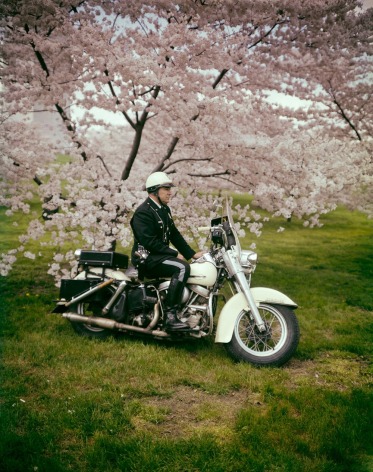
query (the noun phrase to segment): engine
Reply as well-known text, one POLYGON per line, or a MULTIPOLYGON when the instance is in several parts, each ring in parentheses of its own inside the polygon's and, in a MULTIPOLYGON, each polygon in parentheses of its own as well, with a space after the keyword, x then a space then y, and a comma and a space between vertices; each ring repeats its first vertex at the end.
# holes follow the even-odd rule
POLYGON ((128 291, 126 298, 126 310, 128 319, 128 323, 136 326, 145 327, 150 323, 154 316, 154 307, 158 300, 157 291, 153 286, 141 285, 128 291))
MULTIPOLYGON (((164 281, 157 287, 145 284, 129 290, 126 295, 126 304, 127 322, 140 327, 147 327, 154 317, 154 308, 159 299, 163 302, 166 298, 170 281, 164 281)), ((181 320, 189 325, 193 329, 199 328, 201 330, 208 329, 210 325, 209 304, 210 291, 205 287, 198 285, 188 284, 184 289, 181 299, 181 308, 179 316, 181 320)))
MULTIPOLYGON (((181 312, 179 316, 181 320, 189 325, 193 329, 198 327, 202 330, 209 326, 208 303, 210 292, 206 287, 194 284, 188 284, 184 288, 181 299, 181 312)), ((160 284, 158 288, 160 293, 161 299, 165 299, 170 282, 166 281, 160 284)))
POLYGON ((210 292, 208 289, 202 286, 190 284, 187 288, 189 292, 188 300, 181 313, 180 318, 183 322, 187 323, 192 329, 198 327, 202 330, 209 327, 208 303, 210 292))

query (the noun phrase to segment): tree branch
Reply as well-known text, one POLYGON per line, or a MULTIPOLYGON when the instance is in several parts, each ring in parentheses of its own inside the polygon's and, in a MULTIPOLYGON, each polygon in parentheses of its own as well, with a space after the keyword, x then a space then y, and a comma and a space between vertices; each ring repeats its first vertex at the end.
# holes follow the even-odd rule
POLYGON ((46 74, 47 79, 50 75, 49 70, 45 61, 40 51, 36 49, 36 46, 33 40, 32 42, 31 40, 30 44, 42 69, 46 74))
POLYGON ((226 169, 225 171, 221 172, 215 172, 207 174, 192 173, 188 173, 188 175, 196 177, 208 178, 221 176, 224 175, 231 175, 231 174, 235 175, 238 173, 234 171, 229 170, 231 169, 226 169))
MULTIPOLYGON (((148 117, 150 104, 148 104, 144 109, 142 113, 140 118, 138 118, 135 127, 135 135, 131 151, 124 168, 121 176, 121 180, 127 180, 129 176, 134 162, 137 156, 141 141, 143 130, 148 117)), ((153 91, 151 94, 154 99, 156 99, 160 91, 160 86, 155 86, 153 91)))
POLYGON ((179 137, 174 137, 171 142, 169 146, 165 155, 159 163, 153 170, 152 173, 154 172, 161 171, 170 166, 164 166, 165 161, 167 161, 171 156, 174 151, 177 144, 179 140, 179 137))
POLYGON ((265 38, 269 36, 276 27, 280 24, 285 22, 285 20, 284 20, 280 22, 278 21, 276 21, 272 27, 262 36, 255 42, 251 45, 247 48, 249 49, 251 49, 253 48, 263 41, 265 38))
MULTIPOLYGON (((121 103, 115 92, 113 85, 111 80, 109 79, 107 83, 108 83, 109 88, 112 95, 116 100, 116 102, 115 100, 116 105, 120 105, 121 103)), ((122 114, 133 129, 136 129, 136 127, 135 123, 134 123, 126 112, 127 111, 122 110, 121 112, 122 114)), ((106 69, 105 68, 104 73, 107 77, 109 77, 109 73, 108 69, 106 69)))
MULTIPOLYGON (((232 179, 223 177, 225 175, 231 175, 232 172, 228 169, 226 171, 218 173, 204 174, 200 174, 190 173, 186 174, 192 177, 211 178, 218 178, 233 184, 238 187, 245 189, 247 188, 247 185, 243 185, 238 183, 233 180, 232 179)), ((233 172, 234 175, 238 174, 236 173, 238 172, 233 172)))
MULTIPOLYGON (((213 160, 212 158, 181 158, 169 163, 169 164, 160 169, 163 170, 163 171, 178 163, 185 161, 189 162, 194 161, 199 161, 197 162, 203 161, 207 161, 209 162, 213 160)), ((193 174, 189 174, 187 175, 191 175, 193 174)))
MULTIPOLYGON (((276 21, 274 25, 263 35, 256 41, 247 48, 249 49, 253 48, 256 46, 260 43, 267 37, 268 37, 277 26, 282 23, 286 21, 285 20, 280 22, 276 21)), ((224 68, 219 74, 212 86, 214 90, 220 82, 222 80, 229 70, 224 68)), ((242 63, 241 62, 241 61, 237 63, 238 64, 242 63)))
POLYGON ((331 80, 330 79, 328 82, 330 86, 329 93, 331 95, 333 102, 337 107, 339 115, 343 118, 348 125, 353 131, 356 135, 358 140, 362 141, 361 135, 355 126, 352 122, 350 118, 346 115, 345 111, 339 101, 338 101, 332 85, 331 80))
POLYGON ((214 82, 212 86, 213 89, 215 89, 219 83, 223 78, 229 70, 230 69, 223 69, 218 76, 214 82))
POLYGON ((101 161, 105 169, 110 177, 112 177, 112 175, 106 164, 103 159, 100 155, 95 156, 101 161))

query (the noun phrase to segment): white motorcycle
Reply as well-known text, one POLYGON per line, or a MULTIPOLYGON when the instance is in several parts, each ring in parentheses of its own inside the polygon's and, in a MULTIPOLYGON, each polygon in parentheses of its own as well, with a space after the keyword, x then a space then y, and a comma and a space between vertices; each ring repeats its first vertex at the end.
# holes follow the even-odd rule
MULTIPOLYGON (((228 353, 237 361, 245 361, 257 366, 280 366, 289 360, 296 350, 300 337, 298 321, 293 311, 298 305, 284 294, 276 290, 262 287, 250 287, 252 275, 257 265, 257 253, 241 249, 230 206, 226 200, 226 215, 212 219, 209 227, 198 229, 208 231, 211 242, 210 251, 191 263, 191 273, 183 292, 179 315, 180 320, 189 326, 190 330, 170 331, 165 330, 164 305, 170 281, 164 278, 148 280, 142 276, 141 263, 138 269, 128 266, 128 256, 110 251, 76 251, 79 272, 76 278, 61 280, 60 297, 54 310, 70 321, 77 334, 94 338, 105 338, 114 331, 149 336, 158 339, 201 339, 207 336, 215 335, 215 342, 224 344, 228 353), (227 302, 220 291, 227 282, 233 295, 227 302), (216 313, 219 297, 223 297, 224 305, 218 317, 216 313)), ((146 259, 146 251, 139 255, 146 259)))

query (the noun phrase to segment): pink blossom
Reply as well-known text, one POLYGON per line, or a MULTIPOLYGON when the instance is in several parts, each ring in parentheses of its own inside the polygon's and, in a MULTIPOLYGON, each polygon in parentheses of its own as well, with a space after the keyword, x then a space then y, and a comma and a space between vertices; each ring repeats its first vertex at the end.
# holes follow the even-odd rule
MULTIPOLYGON (((128 248, 132 241, 129 219, 133 210, 146 196, 143 187, 147 175, 156 169, 168 172, 177 186, 171 205, 174 216, 188 240, 197 245, 204 244, 204 239, 195 229, 208 221, 214 193, 242 192, 253 197, 250 206, 234 208, 241 236, 246 230, 257 237, 265 230, 263 223, 273 216, 285 219, 298 218, 311 227, 322 225, 322 215, 343 204, 373 215, 372 194, 372 166, 373 106, 369 81, 373 66, 369 25, 372 20, 372 10, 360 10, 357 2, 284 0, 279 8, 276 2, 239 0, 222 2, 158 1, 126 2, 115 0, 110 2, 84 1, 77 9, 65 2, 21 0, 16 11, 6 2, 1 22, 2 40, 0 47, 3 60, 0 124, 1 155, 0 202, 9 217, 25 214, 32 218, 26 231, 18 240, 26 248, 30 240, 40 241, 41 247, 52 246, 56 252, 48 273, 57 278, 74 269, 73 249, 77 246, 107 250, 115 244, 128 248), (43 210, 32 215, 36 196, 43 210), (265 218, 254 207, 267 211, 265 218), (31 9, 38 8, 38 15, 29 14, 31 9), (61 247, 67 248, 67 255, 61 254, 61 247)), ((3 275, 8 272, 14 262, 2 255, 0 270, 3 275)))

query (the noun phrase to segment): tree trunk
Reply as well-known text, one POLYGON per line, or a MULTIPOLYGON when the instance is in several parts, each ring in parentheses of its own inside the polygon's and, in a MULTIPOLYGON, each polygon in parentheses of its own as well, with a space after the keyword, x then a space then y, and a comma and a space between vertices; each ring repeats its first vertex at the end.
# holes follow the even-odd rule
POLYGON ((121 178, 123 181, 128 179, 133 165, 135 160, 137 156, 141 141, 143 131, 145 122, 140 122, 138 125, 137 123, 135 135, 130 153, 125 166, 122 173, 121 178))

